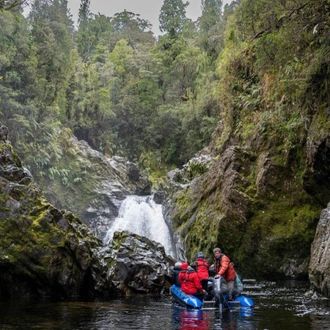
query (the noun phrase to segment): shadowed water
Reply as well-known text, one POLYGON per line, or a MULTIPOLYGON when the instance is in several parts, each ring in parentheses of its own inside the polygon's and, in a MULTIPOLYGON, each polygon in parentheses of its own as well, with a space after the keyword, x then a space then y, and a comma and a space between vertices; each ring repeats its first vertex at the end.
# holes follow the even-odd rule
POLYGON ((189 310, 173 305, 171 297, 167 296, 158 297, 146 296, 137 296, 108 301, 95 301, 91 302, 75 301, 22 301, 0 302, 0 329, 113 329, 182 329, 186 330, 197 329, 215 329, 232 330, 236 329, 249 330, 296 330, 312 329, 317 330, 330 329, 330 305, 328 299, 314 299, 305 294, 309 288, 307 283, 293 281, 284 283, 246 281, 244 294, 252 298, 255 302, 255 309, 240 309, 233 311, 222 313, 215 309, 197 310, 189 310))

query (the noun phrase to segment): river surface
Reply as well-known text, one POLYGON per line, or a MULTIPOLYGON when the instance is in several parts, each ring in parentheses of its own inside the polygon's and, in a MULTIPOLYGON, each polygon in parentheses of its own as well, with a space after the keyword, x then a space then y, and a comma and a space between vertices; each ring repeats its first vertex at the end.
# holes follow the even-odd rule
POLYGON ((305 294, 310 290, 308 284, 304 282, 291 281, 282 283, 268 282, 256 282, 252 280, 246 280, 244 290, 244 294, 252 298, 255 303, 255 308, 251 310, 240 309, 233 311, 221 313, 216 309, 194 310, 189 310, 173 305, 171 297, 164 295, 160 297, 146 296, 135 296, 107 301, 31 301, 18 300, 7 302, 0 302, 0 329, 78 329, 82 330, 129 329, 147 329, 156 330, 179 329, 185 330, 200 329, 204 330, 213 329, 233 330, 237 329, 248 330, 307 330, 311 329, 316 330, 330 329, 330 303, 328 299, 314 298, 309 294, 305 294))

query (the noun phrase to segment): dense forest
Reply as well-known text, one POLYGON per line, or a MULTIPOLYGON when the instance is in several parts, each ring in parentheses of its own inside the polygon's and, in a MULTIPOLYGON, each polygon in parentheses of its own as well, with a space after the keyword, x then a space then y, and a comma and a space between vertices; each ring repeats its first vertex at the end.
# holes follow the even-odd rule
MULTIPOLYGON (((286 148, 295 149, 308 118, 288 105, 300 103, 304 98, 307 81, 322 79, 321 68, 327 64, 329 35, 329 5, 327 1, 286 0, 277 2, 265 0, 234 1, 224 7, 221 0, 201 0, 202 14, 196 23, 186 17, 187 4, 180 0, 164 0, 159 17, 162 34, 157 41, 150 30, 150 23, 138 14, 126 11, 108 17, 90 12, 90 0, 82 0, 79 12, 78 27, 75 28, 66 0, 38 0, 30 2, 30 12, 26 19, 21 13, 26 2, 1 0, 0 5, 1 32, 0 39, 0 119, 11 131, 10 140, 18 149, 25 163, 37 177, 60 177, 63 183, 67 182, 69 169, 57 168, 55 163, 61 156, 61 148, 58 141, 62 128, 70 128, 75 136, 88 142, 92 147, 108 156, 120 155, 138 163, 150 174, 161 175, 171 168, 182 165, 198 151, 208 144, 221 115, 227 111, 238 131, 242 125, 247 131, 254 121, 258 121, 258 130, 266 132, 270 116, 279 135, 289 135, 286 148), (251 112, 251 123, 234 123, 237 112, 251 112), (269 109, 271 103, 277 106, 270 111, 259 111, 269 109), (233 104, 231 113, 226 109, 233 104)), ((328 99, 326 85, 320 83, 313 87, 328 99)))
POLYGON ((219 79, 217 72, 218 58, 224 47, 225 31, 228 18, 237 6, 238 1, 224 7, 221 0, 201 1, 202 15, 196 23, 186 17, 187 4, 180 0, 164 0, 159 17, 162 34, 157 41, 150 30, 150 23, 138 14, 126 11, 116 14, 112 17, 90 13, 90 0, 81 0, 77 29, 75 28, 66 0, 38 0, 30 2, 30 10, 27 18, 22 15, 23 6, 28 4, 12 0, 1 2, 0 63, 0 120, 10 128, 10 140, 17 148, 25 164, 37 178, 56 177, 67 185, 70 169, 58 168, 55 163, 61 158, 62 149, 58 138, 64 128, 69 128, 75 136, 88 142, 91 147, 109 156, 119 155, 136 162, 148 173, 158 176, 165 173, 168 168, 180 166, 199 150, 209 143, 219 117, 220 107, 216 98, 219 79))

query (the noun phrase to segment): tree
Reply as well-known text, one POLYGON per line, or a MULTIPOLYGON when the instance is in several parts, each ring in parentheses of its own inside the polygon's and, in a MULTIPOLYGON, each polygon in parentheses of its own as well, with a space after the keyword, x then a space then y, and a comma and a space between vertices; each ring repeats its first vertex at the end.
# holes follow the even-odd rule
POLYGON ((137 14, 124 10, 123 12, 115 14, 113 19, 112 20, 114 31, 122 31, 128 28, 132 30, 137 29, 143 32, 151 28, 151 24, 146 20, 145 19, 141 19, 139 14, 137 14))
MULTIPOLYGON (((34 78, 33 78, 35 71, 34 62, 35 49, 31 40, 29 28, 26 22, 23 18, 21 14, 16 11, 5 11, 0 14, 0 73, 0 113, 2 116, 2 121, 8 122, 14 113, 20 113, 24 111, 22 104, 26 104, 28 98, 33 88, 34 78)), ((11 133, 11 140, 12 140, 15 133, 11 133)))
POLYGON ((76 41, 78 48, 79 54, 85 62, 92 60, 97 50, 98 45, 102 44, 107 49, 112 47, 111 37, 113 34, 113 30, 111 22, 111 18, 104 15, 98 14, 99 15, 88 14, 88 16, 81 16, 78 31, 76 35, 76 41))
POLYGON ((79 24, 77 36, 77 40, 78 50, 81 57, 86 61, 91 55, 91 45, 93 44, 92 40, 94 39, 94 35, 91 34, 89 30, 89 24, 91 19, 90 6, 90 0, 81 0, 78 16, 78 24, 79 24))
POLYGON ((128 44, 134 48, 135 48, 138 43, 154 43, 155 41, 152 34, 150 30, 152 26, 149 21, 141 18, 139 14, 137 14, 124 10, 123 12, 115 14, 111 21, 114 33, 114 35, 117 39, 118 42, 121 38, 127 40, 128 44))
POLYGON ((90 17, 90 0, 81 0, 78 16, 78 20, 79 28, 80 29, 87 23, 90 17))
POLYGON ((202 14, 199 21, 200 37, 200 44, 202 48, 206 51, 213 61, 218 57, 218 55, 223 47, 224 34, 225 26, 223 19, 222 12, 222 0, 202 0, 202 14))
POLYGON ((202 0, 201 5, 202 10, 202 14, 199 23, 200 29, 202 33, 206 33, 216 25, 220 23, 222 14, 222 7, 223 3, 222 0, 202 0))
POLYGON ((29 20, 31 25, 31 33, 36 51, 36 74, 35 81, 34 96, 38 101, 38 106, 39 110, 38 121, 44 116, 49 116, 45 107, 57 105, 60 97, 64 91, 70 74, 71 68, 70 55, 73 45, 71 32, 73 29, 71 17, 67 5, 67 0, 36 0, 33 5, 29 16, 29 20))
POLYGON ((175 37, 182 32, 185 23, 186 17, 186 8, 189 4, 188 0, 185 4, 182 0, 165 0, 161 8, 159 19, 160 25, 160 31, 168 34, 173 37, 175 37))

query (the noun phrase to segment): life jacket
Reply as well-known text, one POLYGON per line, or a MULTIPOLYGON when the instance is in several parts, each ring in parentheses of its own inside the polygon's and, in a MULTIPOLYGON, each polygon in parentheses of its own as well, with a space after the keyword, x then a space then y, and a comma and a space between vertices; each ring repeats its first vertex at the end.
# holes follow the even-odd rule
POLYGON ((209 277, 208 268, 209 270, 209 265, 207 261, 203 258, 198 258, 196 263, 197 267, 197 273, 200 280, 200 281, 203 280, 207 279, 209 277))
POLYGON ((181 271, 179 275, 179 279, 181 284, 181 289, 184 293, 189 294, 193 294, 197 292, 198 291, 203 291, 198 275, 195 271, 181 271))

